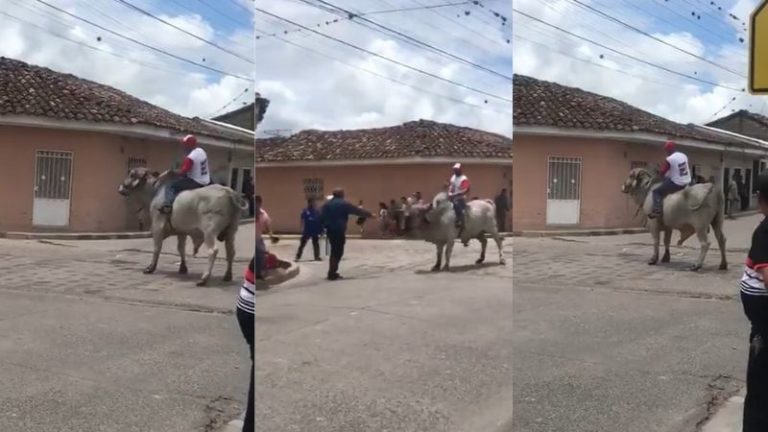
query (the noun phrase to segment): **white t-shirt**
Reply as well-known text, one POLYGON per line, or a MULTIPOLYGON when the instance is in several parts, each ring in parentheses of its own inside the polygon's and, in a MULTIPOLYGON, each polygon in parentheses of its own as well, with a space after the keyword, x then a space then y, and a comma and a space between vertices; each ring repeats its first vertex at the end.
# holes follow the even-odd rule
POLYGON ((461 189, 463 183, 466 182, 467 189, 465 192, 465 194, 469 192, 468 176, 462 174, 458 176, 454 174, 451 178, 449 182, 449 194, 453 194, 458 193, 461 189))
POLYGON ((691 175, 687 156, 680 152, 675 152, 666 158, 670 168, 667 174, 668 178, 680 187, 691 183, 691 175))
POLYGON ((207 155, 203 148, 197 147, 189 153, 187 157, 193 161, 193 165, 187 175, 190 178, 202 185, 206 185, 210 184, 210 178, 207 155))

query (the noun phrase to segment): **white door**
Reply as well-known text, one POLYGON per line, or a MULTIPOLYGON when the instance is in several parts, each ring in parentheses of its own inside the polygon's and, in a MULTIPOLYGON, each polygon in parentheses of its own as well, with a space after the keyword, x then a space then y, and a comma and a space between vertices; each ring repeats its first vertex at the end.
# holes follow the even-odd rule
POLYGON ((578 225, 580 220, 581 176, 581 158, 550 157, 548 163, 548 181, 546 219, 547 225, 578 225))
POLYGON ((33 225, 41 227, 65 227, 69 226, 72 165, 73 154, 70 152, 36 151, 36 173, 33 204, 33 225))

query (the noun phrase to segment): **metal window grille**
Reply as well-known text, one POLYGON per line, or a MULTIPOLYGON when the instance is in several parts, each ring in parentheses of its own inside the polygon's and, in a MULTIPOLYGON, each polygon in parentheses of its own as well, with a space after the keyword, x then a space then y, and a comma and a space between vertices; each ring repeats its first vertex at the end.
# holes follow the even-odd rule
POLYGON ((146 159, 140 158, 129 157, 127 162, 127 166, 130 171, 130 169, 139 168, 145 168, 147 167, 147 163, 146 159))
POLYGON ((581 158, 549 157, 549 168, 548 199, 555 200, 579 200, 581 196, 581 168, 582 162, 581 158))
POLYGON ((36 180, 34 194, 35 198, 50 199, 70 199, 73 153, 69 152, 43 151, 36 151, 36 180))
POLYGON ((303 179, 303 186, 305 197, 308 199, 322 199, 324 195, 324 187, 322 179, 315 178, 303 179))

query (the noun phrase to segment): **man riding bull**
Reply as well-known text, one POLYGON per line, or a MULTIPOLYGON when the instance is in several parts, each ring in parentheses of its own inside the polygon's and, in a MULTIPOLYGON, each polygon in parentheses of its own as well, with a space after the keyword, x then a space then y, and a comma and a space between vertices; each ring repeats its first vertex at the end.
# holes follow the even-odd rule
POLYGON ((672 141, 667 141, 664 145, 664 150, 667 155, 660 172, 664 177, 662 184, 653 191, 653 210, 648 218, 653 218, 660 217, 663 212, 663 201, 665 196, 679 191, 683 189, 691 183, 691 174, 688 159, 686 155, 676 150, 675 145, 672 141))
POLYGON ((470 188, 470 182, 467 176, 463 174, 461 163, 456 163, 453 167, 453 174, 449 181, 448 188, 448 197, 453 204, 456 215, 456 224, 457 228, 462 229, 464 228, 464 211, 466 207, 466 196, 469 192, 470 188))
POLYGON ((183 147, 187 154, 179 170, 172 170, 164 174, 166 175, 173 173, 180 177, 166 188, 165 205, 161 208, 161 212, 167 214, 171 214, 173 201, 182 191, 200 188, 211 184, 211 180, 209 171, 207 154, 203 149, 197 146, 197 140, 195 136, 190 134, 184 137, 182 140, 183 147))

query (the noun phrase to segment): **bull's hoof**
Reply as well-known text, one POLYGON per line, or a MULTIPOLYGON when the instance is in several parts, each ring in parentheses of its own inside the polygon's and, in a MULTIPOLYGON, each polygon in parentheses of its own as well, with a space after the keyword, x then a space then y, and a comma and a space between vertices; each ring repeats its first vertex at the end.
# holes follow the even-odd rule
POLYGON ((476 260, 475 264, 479 265, 484 263, 485 259, 484 258, 480 258, 476 260))
POLYGON ((187 264, 181 264, 179 267, 178 272, 179 274, 184 275, 188 274, 188 269, 186 265, 187 264))
POLYGON ((196 286, 201 287, 206 286, 208 282, 208 280, 206 279, 202 279, 196 283, 196 286))
POLYGON ((224 282, 231 282, 233 279, 232 273, 231 271, 227 271, 223 277, 222 280, 224 282))
POLYGON ((504 266, 506 265, 506 261, 505 259, 501 259, 499 263, 500 265, 504 266))
POLYGON ((439 264, 434 266, 431 269, 432 272, 439 272, 440 270, 440 266, 439 264))
POLYGON ((664 255, 662 258, 661 262, 664 263, 669 263, 670 261, 670 256, 668 255, 664 255))
POLYGON ((658 261, 658 258, 652 258, 652 259, 648 261, 648 265, 654 266, 652 265, 657 265, 658 261))
POLYGON ((447 265, 444 265, 441 271, 445 271, 446 272, 450 271, 450 266, 446 264, 447 265))
POLYGON ((143 271, 144 274, 151 274, 155 272, 156 268, 157 267, 151 266, 147 266, 143 271))
POLYGON ((728 268, 728 264, 726 263, 721 263, 719 267, 719 270, 727 270, 728 268))
POLYGON ((702 266, 698 265, 693 265, 689 267, 689 271, 694 272, 699 272, 697 271, 701 270, 702 266))

